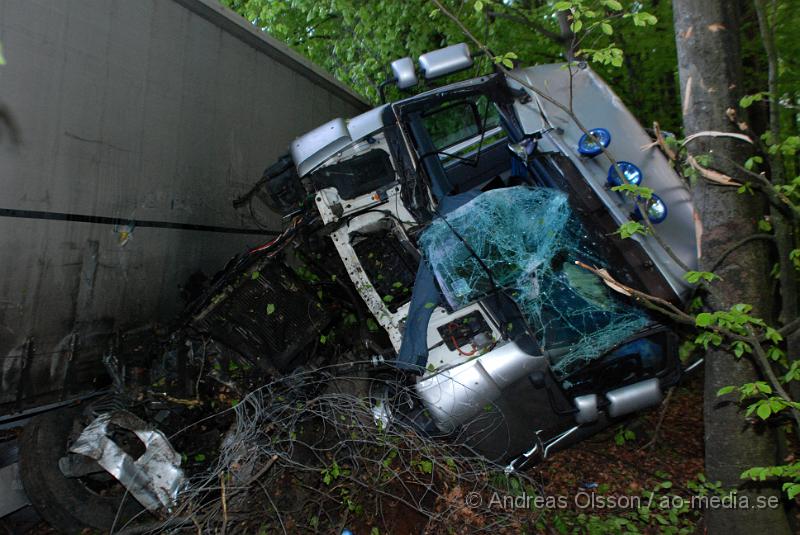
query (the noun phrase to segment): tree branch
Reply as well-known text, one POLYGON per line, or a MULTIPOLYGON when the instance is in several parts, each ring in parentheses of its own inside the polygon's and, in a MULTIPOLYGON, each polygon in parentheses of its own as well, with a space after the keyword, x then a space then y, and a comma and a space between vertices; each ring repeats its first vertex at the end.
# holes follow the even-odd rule
POLYGON ((490 11, 486 14, 491 17, 504 19, 512 21, 522 25, 546 37, 555 43, 561 45, 565 44, 565 40, 563 36, 546 28, 539 24, 532 21, 522 14, 516 15, 494 11, 490 11))

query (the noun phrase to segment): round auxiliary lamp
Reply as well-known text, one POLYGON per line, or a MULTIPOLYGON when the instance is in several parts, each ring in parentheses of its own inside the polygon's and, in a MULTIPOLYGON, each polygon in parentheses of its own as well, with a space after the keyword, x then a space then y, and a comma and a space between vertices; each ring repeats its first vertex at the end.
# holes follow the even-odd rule
POLYGON ((602 153, 604 148, 607 148, 611 142, 611 135, 609 131, 604 128, 596 128, 589 130, 590 135, 585 134, 579 139, 578 146, 578 151, 581 155, 592 158, 602 153))

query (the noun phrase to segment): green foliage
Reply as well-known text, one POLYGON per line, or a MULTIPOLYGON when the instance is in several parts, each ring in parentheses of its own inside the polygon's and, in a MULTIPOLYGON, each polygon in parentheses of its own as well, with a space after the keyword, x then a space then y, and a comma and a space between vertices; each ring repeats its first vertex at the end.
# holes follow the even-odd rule
POLYGON ((746 95, 741 98, 739 103, 742 108, 747 108, 751 106, 755 102, 760 101, 766 97, 769 93, 763 91, 750 95, 746 95))
POLYGON ((764 159, 760 156, 753 156, 751 157, 750 157, 746 160, 744 165, 747 170, 753 170, 756 166, 756 164, 762 164, 764 159))
POLYGON ((790 251, 789 257, 793 264, 796 268, 800 268, 800 249, 792 249, 794 250, 790 251))
MULTIPOLYGON (((675 49, 670 2, 602 0, 586 0, 570 2, 508 2, 497 0, 479 0, 464 3, 446 0, 445 5, 493 51, 503 52, 495 58, 477 59, 474 70, 457 78, 489 72, 493 61, 510 69, 516 60, 523 65, 564 61, 564 42, 555 11, 568 10, 578 48, 584 48, 584 55, 647 125, 658 119, 666 129, 677 129, 680 123, 679 94, 675 72, 675 49)), ((374 103, 378 101, 378 85, 388 78, 390 61, 405 56, 416 57, 424 52, 466 40, 459 28, 426 0, 377 0, 362 2, 358 0, 294 0, 283 2, 268 0, 219 0, 222 4, 235 10, 247 19, 322 67, 374 103)), ((422 86, 411 91, 424 90, 422 86)))
POLYGON ((651 199, 654 191, 650 188, 633 184, 627 183, 612 187, 612 191, 624 193, 627 196, 647 200, 651 199))
POLYGON ((501 64, 507 68, 512 69, 514 66, 513 60, 518 58, 517 54, 513 52, 509 52, 501 56, 494 56, 493 60, 495 64, 501 64))
POLYGON ((748 304, 737 304, 732 306, 729 310, 723 310, 712 312, 704 312, 697 315, 695 321, 697 326, 705 328, 712 327, 719 327, 740 335, 745 335, 749 334, 748 327, 755 326, 766 328, 766 324, 763 319, 753 317, 750 313, 753 307, 748 304))
MULTIPOLYGON (((696 533, 703 514, 700 508, 694 507, 681 491, 675 491, 674 486, 668 475, 661 473, 662 480, 649 489, 642 489, 638 498, 639 507, 633 508, 624 508, 620 511, 608 506, 601 514, 592 514, 588 511, 553 508, 544 509, 536 523, 536 533, 554 532, 564 534, 595 534, 618 533, 632 534, 645 533, 691 534, 696 533)), ((702 474, 698 474, 696 479, 686 482, 686 488, 692 496, 701 498, 713 495, 722 495, 720 482, 710 483, 702 474)), ((609 504, 607 494, 599 489, 595 496, 598 503, 609 504)))
POLYGON ((321 471, 322 479, 323 483, 328 486, 341 477, 346 477, 350 475, 350 470, 341 468, 335 460, 334 460, 331 465, 325 468, 321 471))
POLYGON ((702 280, 706 282, 711 282, 715 280, 720 280, 720 277, 713 273, 701 271, 689 271, 685 273, 684 277, 689 283, 694 284, 698 283, 702 280))
POLYGON ((773 479, 784 480, 790 480, 784 482, 781 489, 786 492, 788 499, 794 499, 800 492, 800 462, 795 462, 790 464, 766 467, 753 467, 743 472, 740 477, 743 479, 747 479, 755 481, 764 481, 773 479))
POLYGON ((413 460, 412 465, 419 471, 424 474, 432 474, 434 465, 432 460, 426 459, 422 459, 420 460, 413 460))
POLYGON ((616 234, 619 234, 622 239, 626 239, 631 237, 637 234, 642 234, 644 235, 648 233, 648 229, 641 223, 637 221, 627 221, 621 225, 616 232, 616 234))
POLYGON ((619 446, 624 444, 629 441, 633 441, 636 439, 636 435, 633 431, 629 429, 624 426, 620 426, 615 433, 614 438, 615 443, 619 446))

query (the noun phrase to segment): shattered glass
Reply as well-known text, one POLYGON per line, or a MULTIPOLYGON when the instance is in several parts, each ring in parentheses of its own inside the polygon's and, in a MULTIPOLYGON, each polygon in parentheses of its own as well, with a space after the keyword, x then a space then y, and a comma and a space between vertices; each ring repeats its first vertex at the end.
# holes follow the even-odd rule
POLYGON ((563 377, 581 364, 596 358, 642 329, 651 322, 646 313, 609 289, 598 277, 576 265, 576 260, 598 267, 608 267, 595 253, 597 249, 570 208, 566 194, 557 190, 519 186, 488 191, 442 218, 436 219, 420 238, 420 246, 451 309, 459 309, 484 297, 495 290, 503 291, 513 298, 526 318, 536 339, 549 356, 555 372, 563 377))

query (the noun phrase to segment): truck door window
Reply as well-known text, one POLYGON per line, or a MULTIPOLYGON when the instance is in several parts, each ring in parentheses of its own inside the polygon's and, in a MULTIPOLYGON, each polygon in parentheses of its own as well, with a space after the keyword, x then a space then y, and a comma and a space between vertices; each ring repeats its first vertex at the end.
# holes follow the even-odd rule
POLYGON ((476 149, 482 133, 494 132, 499 125, 499 116, 493 104, 485 97, 481 95, 473 98, 447 103, 423 115, 423 123, 436 149, 442 152, 442 160, 454 156, 462 157, 472 150, 476 149), (460 146, 454 151, 446 150, 472 139, 476 140, 473 147, 471 143, 466 147, 460 146))

